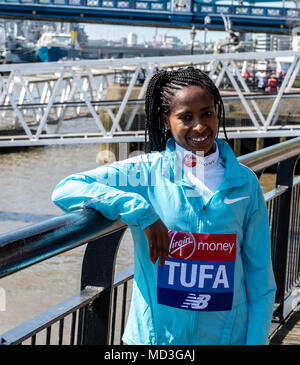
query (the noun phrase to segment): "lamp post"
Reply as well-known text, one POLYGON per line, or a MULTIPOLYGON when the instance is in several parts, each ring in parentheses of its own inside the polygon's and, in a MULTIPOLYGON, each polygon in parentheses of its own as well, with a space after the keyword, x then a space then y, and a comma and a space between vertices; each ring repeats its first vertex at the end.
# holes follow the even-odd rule
MULTIPOLYGON (((255 90, 256 88, 256 61, 254 58, 253 73, 253 88, 251 89, 255 90)), ((256 52, 257 40, 257 39, 256 37, 253 41, 253 52, 256 52)))
POLYGON ((207 34, 208 30, 207 25, 208 24, 211 22, 211 18, 208 16, 207 15, 204 19, 204 26, 205 24, 204 33, 204 53, 206 53, 207 39, 207 34))
POLYGON ((194 27, 193 25, 191 32, 190 31, 191 41, 191 55, 195 54, 194 53, 194 42, 196 35, 195 25, 194 27))

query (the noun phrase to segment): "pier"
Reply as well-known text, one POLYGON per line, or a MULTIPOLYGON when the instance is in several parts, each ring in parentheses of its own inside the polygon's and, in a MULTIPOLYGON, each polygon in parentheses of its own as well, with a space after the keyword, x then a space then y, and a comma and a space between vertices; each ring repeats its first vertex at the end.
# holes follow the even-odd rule
POLYGON ((28 64, 0 65, 0 147, 34 146, 55 144, 86 143, 143 142, 144 114, 143 108, 144 94, 148 82, 155 70, 163 68, 168 69, 193 65, 207 72, 221 90, 229 123, 228 136, 233 139, 242 138, 293 137, 300 135, 300 130, 298 100, 300 96, 300 89, 294 86, 300 70, 300 52, 284 51, 280 52, 208 54, 188 56, 152 57, 108 60, 71 61, 52 63, 28 64), (278 92, 271 94, 259 92, 251 87, 243 78, 243 70, 262 60, 266 60, 274 65, 281 59, 288 60, 288 69, 278 92), (72 131, 68 128, 70 120, 76 121, 86 117, 92 121, 93 129, 80 131, 74 124, 72 131), (144 70, 145 78, 141 80, 138 73, 144 70))
MULTIPOLYGON (((0 278, 6 277, 75 248, 87 244, 82 262, 81 291, 77 294, 18 326, 0 335, 1 345, 32 344, 70 344, 85 345, 122 344, 121 337, 125 326, 130 298, 130 291, 133 275, 132 265, 121 271, 115 272, 115 260, 118 254, 118 249, 127 226, 119 220, 113 222, 106 219, 100 214, 90 209, 84 209, 62 215, 0 236, 0 278)), ((272 259, 277 288, 270 337, 272 345, 283 344, 288 332, 291 344, 300 344, 299 338, 295 339, 292 334, 298 331, 298 310, 300 302, 300 216, 299 212, 300 202, 300 177, 298 172, 300 151, 300 136, 286 141, 239 157, 239 161, 253 170, 263 184, 264 173, 272 169, 275 179, 274 188, 266 190, 264 194, 268 209, 271 234, 271 245, 272 259)))

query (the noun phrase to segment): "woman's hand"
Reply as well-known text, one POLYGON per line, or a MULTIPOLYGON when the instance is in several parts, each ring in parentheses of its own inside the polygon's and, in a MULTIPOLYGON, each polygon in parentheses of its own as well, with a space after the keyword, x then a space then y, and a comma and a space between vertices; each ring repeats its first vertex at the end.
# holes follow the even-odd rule
POLYGON ((160 256, 159 264, 160 266, 164 266, 163 265, 168 256, 169 250, 169 243, 168 230, 162 221, 159 219, 152 224, 144 229, 144 232, 147 238, 149 247, 149 255, 151 260, 154 265, 158 258, 160 256))

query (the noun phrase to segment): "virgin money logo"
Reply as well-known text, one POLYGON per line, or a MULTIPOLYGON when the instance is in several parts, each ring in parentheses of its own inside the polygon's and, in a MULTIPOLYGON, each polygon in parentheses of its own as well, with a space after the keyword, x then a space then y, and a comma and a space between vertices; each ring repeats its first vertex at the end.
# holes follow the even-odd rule
POLYGON ((192 167, 196 166, 197 162, 197 160, 195 156, 191 154, 189 154, 184 157, 184 164, 188 167, 192 167))
POLYGON ((177 231, 169 231, 169 242, 170 240, 169 249, 169 257, 175 258, 186 259, 187 259, 192 256, 195 250, 196 246, 196 242, 194 237, 192 233, 183 232, 177 231))

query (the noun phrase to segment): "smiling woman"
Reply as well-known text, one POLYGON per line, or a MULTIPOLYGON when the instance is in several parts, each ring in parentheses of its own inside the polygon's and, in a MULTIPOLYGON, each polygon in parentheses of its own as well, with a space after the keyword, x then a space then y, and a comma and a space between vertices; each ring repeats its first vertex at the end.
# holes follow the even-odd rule
POLYGON ((145 108, 147 120, 145 136, 149 137, 148 154, 132 158, 93 170, 69 176, 58 184, 53 194, 53 201, 64 211, 82 208, 99 210, 107 219, 115 220, 119 217, 130 227, 134 243, 134 279, 131 305, 123 340, 126 344, 139 345, 143 344, 168 345, 267 344, 273 309, 275 286, 271 260, 269 222, 264 197, 255 173, 239 163, 227 142, 216 138, 220 123, 225 128, 224 106, 218 90, 213 82, 204 72, 192 67, 170 71, 159 71, 149 80, 145 100, 145 108), (147 184, 130 182, 129 176, 139 176, 138 182, 145 182, 151 175, 151 182, 147 184))
POLYGON ((177 143, 182 147, 195 153, 198 151, 202 151, 206 155, 211 152, 218 129, 218 119, 213 96, 205 91, 203 88, 196 86, 190 86, 190 87, 179 90, 173 100, 170 115, 167 124, 170 129, 173 136, 177 143))
POLYGON ((180 72, 172 71, 168 72, 164 71, 158 72, 152 79, 147 91, 145 104, 148 124, 146 131, 150 138, 149 151, 161 151, 165 149, 167 139, 173 136, 178 144, 182 147, 194 152, 201 151, 208 154, 211 150, 221 122, 223 129, 226 141, 225 118, 224 106, 219 91, 213 82, 205 73, 191 67, 179 70, 180 72))

